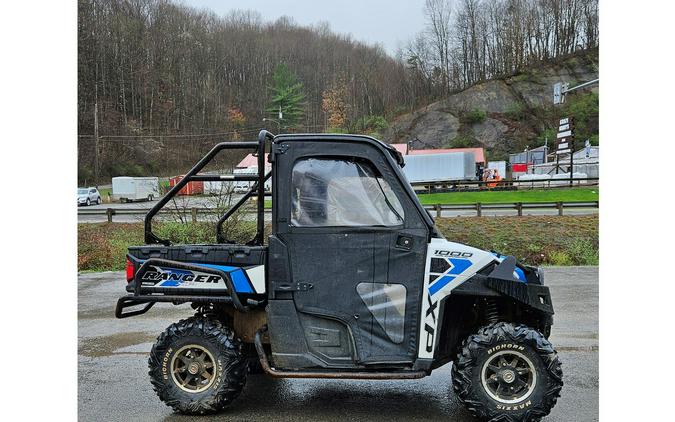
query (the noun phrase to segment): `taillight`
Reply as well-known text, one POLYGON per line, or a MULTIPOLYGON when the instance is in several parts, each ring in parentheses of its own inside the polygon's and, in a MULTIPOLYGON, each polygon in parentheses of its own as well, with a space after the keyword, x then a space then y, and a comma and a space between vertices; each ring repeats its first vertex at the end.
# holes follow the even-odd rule
POLYGON ((126 265, 126 278, 128 283, 132 281, 133 281, 135 274, 135 270, 134 265, 129 258, 127 258, 126 265))

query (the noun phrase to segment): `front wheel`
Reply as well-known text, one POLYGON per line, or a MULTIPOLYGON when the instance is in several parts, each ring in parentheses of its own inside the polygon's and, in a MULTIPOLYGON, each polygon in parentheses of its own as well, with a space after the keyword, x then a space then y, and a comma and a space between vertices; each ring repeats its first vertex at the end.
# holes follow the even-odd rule
POLYGON ((462 403, 477 417, 484 420, 517 421, 537 421, 548 414, 555 405, 563 384, 561 364, 551 343, 539 332, 524 325, 499 322, 482 328, 464 341, 462 348, 452 366, 452 377, 453 389, 462 403))
POLYGON ((241 342, 235 338, 233 331, 223 325, 217 320, 201 317, 192 317, 169 326, 158 338, 150 353, 149 363, 151 382, 154 389, 163 402, 178 412, 196 415, 216 412, 223 409, 239 396, 245 384, 247 367, 247 361, 242 352, 241 342))

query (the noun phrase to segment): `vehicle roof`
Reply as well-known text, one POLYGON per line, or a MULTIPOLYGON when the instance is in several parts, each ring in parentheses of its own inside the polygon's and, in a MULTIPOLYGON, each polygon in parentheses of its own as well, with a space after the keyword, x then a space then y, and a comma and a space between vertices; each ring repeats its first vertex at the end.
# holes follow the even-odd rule
POLYGON ((319 133, 301 133, 299 134, 281 134, 274 137, 274 142, 313 140, 319 139, 328 141, 339 142, 359 142, 375 144, 389 151, 390 153, 399 164, 400 166, 404 166, 403 154, 394 147, 377 139, 367 135, 351 134, 319 133))

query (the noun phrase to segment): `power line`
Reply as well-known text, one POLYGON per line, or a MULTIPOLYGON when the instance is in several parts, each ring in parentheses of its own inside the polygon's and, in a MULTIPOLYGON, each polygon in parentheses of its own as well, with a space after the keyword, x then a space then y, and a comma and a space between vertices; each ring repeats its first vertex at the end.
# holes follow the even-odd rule
MULTIPOLYGON (((161 135, 100 135, 98 140, 121 140, 148 139, 154 138, 159 139, 167 138, 172 139, 203 137, 224 136, 238 134, 256 133, 260 131, 260 126, 255 128, 245 129, 235 131, 214 133, 192 134, 161 135)), ((320 128, 324 125, 305 125, 301 128, 320 128)), ((77 137, 82 137, 95 138, 95 135, 84 134, 77 137)))
POLYGON ((146 138, 177 138, 200 137, 205 137, 220 136, 237 134, 255 132, 257 132, 261 129, 257 128, 251 129, 244 129, 236 131, 215 133, 195 134, 173 135, 105 135, 99 137, 101 138, 114 139, 131 138, 129 139, 146 138))

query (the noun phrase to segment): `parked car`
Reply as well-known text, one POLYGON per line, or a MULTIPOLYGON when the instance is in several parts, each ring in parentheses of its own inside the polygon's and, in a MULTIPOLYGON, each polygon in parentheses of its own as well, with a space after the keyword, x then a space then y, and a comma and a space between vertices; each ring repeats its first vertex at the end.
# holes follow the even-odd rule
POLYGON ((88 206, 94 203, 98 205, 102 202, 100 192, 94 187, 90 187, 88 188, 78 188, 77 193, 77 202, 78 206, 81 205, 86 205, 88 206))

